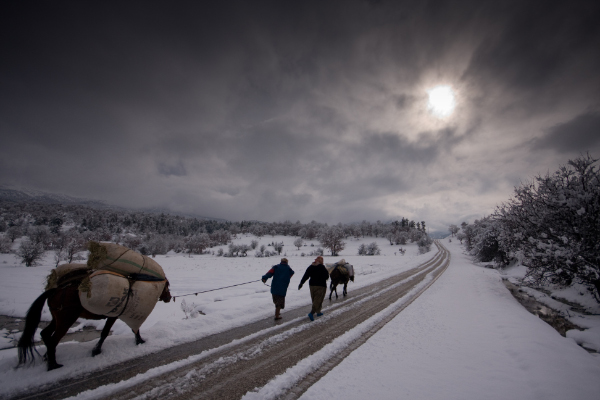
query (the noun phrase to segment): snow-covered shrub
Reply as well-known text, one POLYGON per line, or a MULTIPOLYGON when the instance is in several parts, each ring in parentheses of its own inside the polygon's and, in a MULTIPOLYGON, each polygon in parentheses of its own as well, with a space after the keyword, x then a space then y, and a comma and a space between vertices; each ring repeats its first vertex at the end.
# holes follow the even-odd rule
POLYGON ((257 247, 259 243, 259 241, 257 240, 252 240, 250 246, 252 250, 255 250, 257 247))
POLYGON ((430 251, 431 250, 431 246, 433 242, 431 238, 428 235, 424 234, 417 242, 420 254, 424 254, 430 251))
POLYGON ((589 154, 569 161, 567 166, 562 166, 555 173, 536 177, 533 181, 515 188, 515 195, 508 202, 497 207, 493 217, 501 223, 498 238, 501 247, 508 250, 510 256, 519 257, 528 269, 528 278, 538 285, 548 282, 567 286, 577 282, 587 285, 594 293, 596 300, 600 302, 600 173, 595 165, 596 161, 589 154))
POLYGON ((36 243, 26 237, 21 243, 16 253, 21 259, 21 262, 25 264, 27 268, 28 267, 35 266, 42 257, 44 252, 43 245, 40 243, 36 243))
POLYGON ((182 299, 181 304, 181 308, 184 313, 185 317, 184 319, 195 318, 199 316, 200 315, 205 315, 202 311, 198 309, 199 306, 192 302, 192 303, 188 305, 185 300, 186 299, 182 299))
POLYGON ((11 252, 12 243, 10 239, 6 236, 1 234, 0 239, 0 253, 2 253, 6 254, 11 252))
POLYGON ((238 246, 238 250, 240 254, 240 256, 244 256, 243 257, 247 256, 247 252, 252 249, 251 248, 251 247, 245 244, 242 244, 238 246))
POLYGON ((376 242, 373 242, 367 245, 363 244, 362 243, 359 247, 358 251, 358 255, 366 255, 371 256, 376 255, 380 255, 380 250, 376 242))
POLYGON ((490 217, 486 217, 479 220, 475 220, 469 231, 472 235, 471 240, 471 247, 470 254, 474 256, 479 262, 494 262, 498 265, 503 266, 508 265, 510 260, 505 250, 500 245, 498 238, 500 231, 500 223, 490 217))

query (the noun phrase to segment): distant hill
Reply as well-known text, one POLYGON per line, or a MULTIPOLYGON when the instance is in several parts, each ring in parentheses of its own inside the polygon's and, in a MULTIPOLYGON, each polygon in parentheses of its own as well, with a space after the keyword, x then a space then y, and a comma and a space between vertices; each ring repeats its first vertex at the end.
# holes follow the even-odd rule
POLYGON ((0 186, 0 201, 8 201, 20 203, 27 202, 32 202, 48 204, 71 204, 84 205, 92 207, 109 208, 113 208, 100 201, 73 197, 61 194, 49 193, 31 189, 15 189, 4 186, 0 186))
POLYGON ((107 204, 101 201, 89 199, 73 197, 68 195, 45 192, 32 189, 13 188, 0 185, 0 201, 6 201, 18 203, 34 203, 51 204, 74 205, 80 205, 98 209, 111 209, 125 211, 143 212, 151 214, 161 214, 161 213, 205 220, 228 221, 220 218, 214 218, 206 217, 190 213, 175 212, 166 208, 128 209, 121 207, 107 204))

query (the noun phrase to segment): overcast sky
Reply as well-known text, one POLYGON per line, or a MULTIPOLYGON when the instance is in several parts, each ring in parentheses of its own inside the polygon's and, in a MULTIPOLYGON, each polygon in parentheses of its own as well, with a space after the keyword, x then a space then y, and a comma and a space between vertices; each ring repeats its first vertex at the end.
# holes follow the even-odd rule
POLYGON ((427 222, 432 231, 487 215, 512 195, 514 186, 540 173, 554 170, 585 151, 600 158, 600 1, 476 1, 470 2, 384 1, 290 1, 38 2, 13 1, 0 4, 0 184, 85 197, 127 207, 167 207, 171 210, 233 220, 349 222, 405 217, 427 222), (428 91, 440 85, 450 87, 455 97, 455 112, 443 118, 428 108, 428 91))

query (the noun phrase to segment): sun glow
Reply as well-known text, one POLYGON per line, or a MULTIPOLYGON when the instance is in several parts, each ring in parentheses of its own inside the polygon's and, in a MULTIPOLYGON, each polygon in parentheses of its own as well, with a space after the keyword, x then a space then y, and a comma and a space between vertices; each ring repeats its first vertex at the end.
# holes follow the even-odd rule
POLYGON ((428 108, 432 114, 436 116, 441 118, 449 116, 453 113, 455 106, 455 98, 453 90, 450 86, 438 86, 428 91, 429 99, 428 104, 428 108))

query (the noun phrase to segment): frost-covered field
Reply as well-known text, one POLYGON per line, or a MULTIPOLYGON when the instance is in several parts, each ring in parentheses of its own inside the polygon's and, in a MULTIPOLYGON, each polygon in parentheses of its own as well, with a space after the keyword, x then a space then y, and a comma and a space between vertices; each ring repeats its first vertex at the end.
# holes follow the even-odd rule
MULTIPOLYGON (((600 392, 600 357, 579 347, 572 338, 563 338, 556 331, 520 306, 501 283, 502 273, 516 279, 524 272, 518 268, 501 272, 475 266, 456 242, 448 243, 447 238, 444 243, 452 253, 451 265, 435 284, 390 323, 304 394, 305 399, 337 398, 352 399, 366 398, 489 399, 588 399, 600 392)), ((133 336, 125 324, 118 321, 100 356, 92 358, 90 354, 95 341, 85 343, 71 342, 61 344, 58 349, 58 360, 65 367, 48 373, 41 362, 32 367, 16 369, 16 349, 0 350, 0 395, 103 367, 263 318, 272 316, 274 310, 268 288, 259 282, 177 299, 176 303, 159 303, 141 329, 146 344, 135 347, 133 336), (196 310, 203 312, 194 317, 183 312, 181 306, 183 299, 196 310)), ((256 258, 251 251, 249 257, 223 258, 211 254, 188 256, 176 254, 156 257, 169 278, 174 296, 222 287, 259 279, 280 257, 256 258)), ((408 250, 403 257, 384 239, 365 238, 360 240, 349 240, 339 257, 324 256, 327 263, 344 258, 355 266, 356 282, 348 284, 350 296, 355 288, 375 282, 410 268, 432 257, 435 251, 420 256, 415 245, 402 246, 408 250), (358 245, 376 240, 382 251, 381 256, 356 256, 358 245)), ((11 255, 0 255, 0 314, 23 316, 31 303, 42 291, 45 277, 54 265, 49 253, 44 262, 36 268, 25 268, 11 255)), ((297 286, 305 269, 314 258, 299 255, 315 250, 309 243, 298 251, 292 244, 293 237, 262 237, 259 245, 283 240, 285 254, 295 272, 287 296, 287 308, 310 307, 308 288, 298 291, 297 286)), ((589 329, 581 334, 590 345, 600 347, 600 317, 590 316, 581 324, 589 329)), ((248 394, 247 398, 267 398, 292 379, 296 371, 289 376, 279 376, 264 388, 248 394)), ((311 360, 328 359, 326 348, 298 367, 301 371, 311 369, 311 360)), ((77 399, 90 399, 107 394, 108 388, 100 388, 93 392, 80 395, 77 399)), ((235 242, 249 244, 254 237, 239 237, 235 242)), ((82 321, 102 328, 104 322, 82 321)), ((82 323, 72 329, 82 329, 82 323)))

